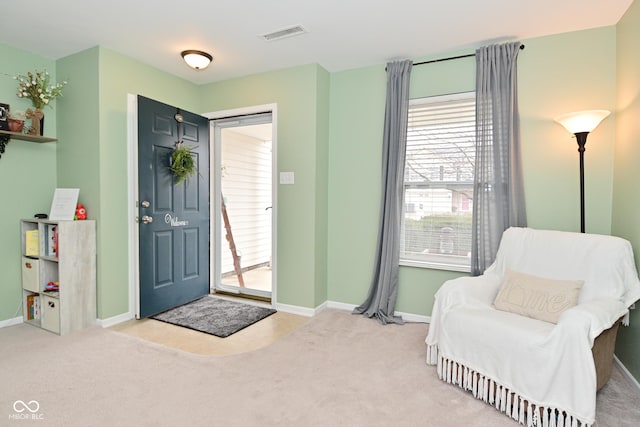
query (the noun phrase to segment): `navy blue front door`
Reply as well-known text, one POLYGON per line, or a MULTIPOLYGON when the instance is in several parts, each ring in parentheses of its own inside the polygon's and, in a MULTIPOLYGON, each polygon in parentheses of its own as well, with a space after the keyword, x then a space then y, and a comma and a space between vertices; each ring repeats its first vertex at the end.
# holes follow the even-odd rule
POLYGON ((210 229, 209 204, 209 124, 207 118, 138 95, 138 164, 139 196, 138 205, 139 239, 139 286, 140 318, 148 317, 198 298, 209 293, 209 233, 210 229), (190 147, 197 167, 197 173, 178 185, 170 169, 171 156, 179 140, 185 146, 190 147))

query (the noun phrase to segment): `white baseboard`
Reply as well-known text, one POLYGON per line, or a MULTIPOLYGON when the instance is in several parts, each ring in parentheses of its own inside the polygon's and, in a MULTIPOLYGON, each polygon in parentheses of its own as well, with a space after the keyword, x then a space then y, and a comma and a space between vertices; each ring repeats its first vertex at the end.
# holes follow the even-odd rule
POLYGON ((106 328, 116 325, 135 318, 134 313, 122 313, 124 314, 117 315, 109 318, 103 319, 97 319, 96 325, 106 328))
MULTIPOLYGON (((312 317, 318 314, 327 308, 348 311, 352 311, 357 305, 331 301, 326 301, 315 308, 311 308, 279 303, 275 303, 275 310, 307 317, 312 317)), ((96 325, 107 328, 115 325, 135 318, 134 313, 125 313, 104 319, 97 319, 96 325)), ((431 318, 427 316, 395 311, 395 315, 402 316, 403 320, 407 322, 430 323, 431 318)), ((23 322, 20 316, 19 323, 23 322)), ((2 322, 0 322, 0 327, 2 326, 2 322)))
POLYGON ((328 301, 325 301, 314 309, 314 315, 316 315, 328 308, 328 301))
POLYGON ((12 326, 23 323, 23 317, 22 316, 9 319, 0 321, 0 328, 2 328, 12 326))
POLYGON ((614 361, 618 366, 620 368, 622 372, 633 385, 640 390, 640 384, 638 381, 630 372, 618 358, 614 353, 614 361))
MULTIPOLYGON (((357 305, 333 301, 326 301, 315 308, 310 308, 285 304, 277 303, 275 305, 276 310, 307 317, 312 317, 327 309, 335 309, 347 311, 352 311, 357 305)), ((106 328, 116 325, 135 318, 134 314, 129 312, 104 319, 97 319, 96 324, 101 327, 106 328)), ((427 316, 395 311, 395 315, 402 316, 403 320, 407 322, 430 323, 431 318, 427 316)), ((16 317, 16 318, 0 321, 0 328, 11 326, 23 323, 23 317, 16 317)), ((618 362, 631 378, 634 378, 619 361, 618 362)))
POLYGON ((287 313, 299 315, 307 317, 312 317, 317 314, 317 309, 308 308, 304 307, 285 304, 280 303, 276 303, 274 308, 278 311, 286 312, 287 313))
POLYGON ((397 312, 396 310, 395 314, 398 315, 402 316, 402 317, 405 322, 412 323, 421 323, 430 324, 431 322, 431 318, 430 316, 414 314, 410 313, 402 312, 397 312))
POLYGON ((326 304, 326 308, 341 310, 346 311, 353 311, 353 310, 356 306, 355 304, 351 304, 333 301, 328 301, 324 304, 326 304))
MULTIPOLYGON (((428 316, 396 311, 394 315, 402 317, 405 322, 418 323, 430 323, 431 318, 428 316)), ((340 310, 351 311, 357 307, 355 304, 351 304, 333 301, 328 301, 325 303, 327 308, 338 309, 340 310)))

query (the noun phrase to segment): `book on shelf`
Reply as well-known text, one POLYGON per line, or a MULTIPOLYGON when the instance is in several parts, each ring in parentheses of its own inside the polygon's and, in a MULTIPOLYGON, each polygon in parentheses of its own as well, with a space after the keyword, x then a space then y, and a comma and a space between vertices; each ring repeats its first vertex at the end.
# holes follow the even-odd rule
POLYGON ((35 294, 28 294, 27 297, 26 309, 27 313, 27 320, 36 320, 40 318, 40 300, 39 295, 35 294))
POLYGON ((33 312, 34 306, 34 296, 32 293, 31 295, 27 295, 26 300, 26 316, 27 320, 33 320, 34 316, 34 310, 33 312))
POLYGON ((47 224, 46 243, 46 256, 53 256, 58 257, 58 239, 57 226, 54 224, 47 224))
POLYGON ((37 294, 34 298, 34 319, 38 320, 40 317, 41 310, 40 309, 40 299, 38 295, 37 294))
POLYGON ((39 237, 38 230, 25 230, 25 256, 39 256, 39 237))

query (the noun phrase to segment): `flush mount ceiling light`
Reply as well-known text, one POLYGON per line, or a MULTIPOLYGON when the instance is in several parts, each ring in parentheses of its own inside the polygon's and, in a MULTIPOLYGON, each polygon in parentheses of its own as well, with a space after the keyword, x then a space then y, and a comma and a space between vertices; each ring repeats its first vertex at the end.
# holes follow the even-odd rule
POLYGON ((185 62, 192 68, 196 70, 203 70, 209 65, 213 58, 212 55, 202 51, 196 50, 186 50, 181 52, 181 55, 185 62))

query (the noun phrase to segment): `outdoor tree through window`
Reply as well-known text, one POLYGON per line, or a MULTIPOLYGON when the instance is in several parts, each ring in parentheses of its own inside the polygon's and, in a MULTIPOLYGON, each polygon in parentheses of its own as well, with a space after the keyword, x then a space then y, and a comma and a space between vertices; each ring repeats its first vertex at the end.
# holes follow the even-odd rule
POLYGON ((404 215, 400 253, 401 264, 456 270, 468 271, 470 262, 475 154, 475 92, 415 99, 410 102, 404 180, 404 215))

